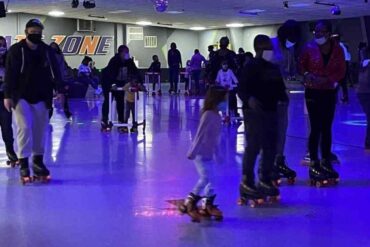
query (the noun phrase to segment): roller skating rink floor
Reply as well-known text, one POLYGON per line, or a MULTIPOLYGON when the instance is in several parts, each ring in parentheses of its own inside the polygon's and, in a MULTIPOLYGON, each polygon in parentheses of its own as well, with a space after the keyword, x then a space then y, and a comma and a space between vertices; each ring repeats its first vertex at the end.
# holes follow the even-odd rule
POLYGON ((298 174, 296 185, 281 184, 281 203, 255 208, 237 206, 239 195, 238 188, 241 177, 241 163, 244 150, 244 125, 222 128, 221 150, 224 156, 215 167, 216 178, 215 189, 217 193, 216 203, 224 213, 224 220, 220 222, 205 220, 200 223, 192 223, 187 215, 181 216, 167 200, 180 199, 189 193, 198 178, 192 162, 187 160, 186 153, 196 131, 203 99, 180 96, 170 96, 166 93, 161 97, 148 96, 147 109, 147 128, 145 137, 139 127, 139 134, 119 134, 115 127, 110 133, 101 133, 100 128, 100 117, 102 98, 89 97, 79 100, 71 100, 72 121, 66 121, 62 111, 56 109, 48 130, 46 162, 51 172, 52 181, 48 184, 31 184, 23 186, 20 182, 18 169, 7 167, 4 145, 0 143, 0 247, 34 246, 47 247, 85 246, 89 247, 118 246, 209 246, 213 247, 220 246, 301 246, 370 246, 370 152, 364 151, 365 117, 351 88, 350 105, 338 103, 333 130, 333 150, 339 157, 342 164, 333 166, 340 174, 340 185, 327 188, 309 187, 308 182, 308 168, 299 164, 306 152, 307 134, 307 118, 304 114, 303 91, 297 90, 291 94, 289 127, 286 148, 287 162, 298 174))

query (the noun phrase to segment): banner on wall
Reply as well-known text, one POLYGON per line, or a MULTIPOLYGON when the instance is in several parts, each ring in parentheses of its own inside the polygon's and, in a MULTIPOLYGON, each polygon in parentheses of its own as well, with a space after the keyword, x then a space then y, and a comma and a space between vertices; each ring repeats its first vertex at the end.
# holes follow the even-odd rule
MULTIPOLYGON (((61 48, 65 56, 80 55, 105 55, 109 53, 113 40, 113 36, 102 36, 98 35, 92 36, 68 35, 53 35, 50 42, 56 42, 61 48)), ((25 35, 15 35, 14 40, 12 36, 6 36, 7 43, 10 44, 15 43, 11 41, 19 42, 21 40, 25 39, 25 35)))

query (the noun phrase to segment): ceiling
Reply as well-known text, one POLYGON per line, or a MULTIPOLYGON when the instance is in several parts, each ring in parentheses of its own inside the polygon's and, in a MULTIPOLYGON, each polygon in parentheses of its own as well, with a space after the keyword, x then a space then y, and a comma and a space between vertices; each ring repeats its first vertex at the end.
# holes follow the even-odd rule
MULTIPOLYGON (((196 26, 203 26, 210 29, 223 27, 229 23, 241 23, 247 26, 281 23, 288 19, 295 19, 299 21, 313 20, 324 18, 333 18, 330 12, 331 6, 319 6, 314 4, 314 0, 296 0, 288 1, 289 8, 283 8, 283 0, 173 0, 169 0, 168 11, 185 11, 180 14, 159 13, 155 11, 152 0, 95 0, 97 8, 88 10, 82 6, 83 0, 80 0, 80 6, 76 9, 71 9, 71 0, 10 0, 9 7, 13 12, 21 12, 37 14, 46 14, 52 10, 59 10, 65 13, 64 17, 86 19, 92 19, 87 16, 90 15, 103 16, 107 19, 99 19, 105 21, 123 23, 135 23, 138 21, 150 21, 155 25, 171 25, 176 28, 188 28, 196 26), (252 10, 259 9, 264 11, 255 16, 251 15, 247 15, 243 16, 239 14, 239 10, 252 10), (132 12, 115 14, 109 12, 129 9, 132 12)), ((362 16, 369 15, 370 11, 370 3, 367 3, 363 0, 328 0, 328 2, 336 4, 340 6, 342 12, 341 16, 334 18, 341 18, 362 16)))

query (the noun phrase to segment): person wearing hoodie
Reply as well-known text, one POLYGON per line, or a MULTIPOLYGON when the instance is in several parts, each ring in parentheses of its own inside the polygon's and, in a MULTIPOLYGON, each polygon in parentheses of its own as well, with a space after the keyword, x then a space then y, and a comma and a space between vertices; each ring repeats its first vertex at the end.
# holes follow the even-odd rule
POLYGON ((168 56, 169 76, 170 88, 169 93, 172 94, 177 94, 178 92, 178 82, 180 70, 181 67, 182 69, 182 61, 181 54, 177 47, 176 43, 172 42, 170 46, 171 47, 169 51, 168 52, 168 56))

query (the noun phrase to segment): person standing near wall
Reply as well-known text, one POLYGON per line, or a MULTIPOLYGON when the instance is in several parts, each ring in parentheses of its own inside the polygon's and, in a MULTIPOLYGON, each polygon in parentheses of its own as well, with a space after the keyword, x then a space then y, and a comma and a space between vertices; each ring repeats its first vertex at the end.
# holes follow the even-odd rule
POLYGON ((14 167, 17 164, 18 160, 17 156, 14 150, 14 142, 12 124, 12 113, 7 110, 4 105, 4 90, 5 68, 7 50, 7 46, 6 39, 2 36, 0 36, 0 102, 0 124, 2 135, 3 140, 5 144, 6 154, 8 158, 8 164, 14 167))
POLYGON ((314 40, 306 44, 299 60, 299 67, 300 73, 304 76, 305 96, 311 127, 309 139, 309 152, 311 161, 309 171, 311 182, 318 183, 325 183, 325 181, 336 183, 339 181, 339 174, 333 169, 331 158, 332 134, 332 125, 334 117, 336 104, 336 88, 345 75, 345 61, 343 51, 337 42, 331 38, 332 26, 330 22, 326 20, 320 20, 315 24, 314 40), (321 144, 321 162, 318 154, 319 144, 321 144))
MULTIPOLYGON (((112 58, 110 60, 106 68, 103 69, 102 74, 102 86, 104 98, 104 102, 102 106, 102 114, 101 131, 110 131, 111 129, 110 123, 108 123, 109 105, 113 102, 109 102, 109 93, 112 89, 112 85, 115 85, 115 87, 124 87, 126 83, 130 82, 130 80, 135 80, 140 83, 142 83, 140 75, 138 70, 134 62, 129 53, 129 48, 125 45, 121 45, 118 49, 118 53, 112 58)), ((113 90, 112 94, 116 102, 117 113, 118 115, 118 121, 123 124, 125 120, 124 115, 124 106, 125 92, 121 90, 122 91, 113 90)), ((127 133, 126 128, 123 127, 118 129, 120 132, 127 133)))
POLYGON ((60 73, 55 58, 55 52, 47 45, 42 40, 43 24, 37 19, 32 19, 27 22, 25 32, 27 38, 15 44, 10 48, 7 56, 6 65, 4 97, 4 103, 5 107, 9 112, 13 110, 18 128, 17 137, 19 156, 21 182, 26 183, 31 181, 28 159, 32 154, 33 158, 33 163, 32 168, 35 180, 50 180, 50 173, 43 161, 43 157, 45 149, 46 130, 49 122, 49 110, 52 106, 53 92, 56 86, 59 91, 62 86, 60 73))
POLYGON ((360 64, 359 79, 357 89, 357 96, 362 107, 362 108, 366 115, 367 127, 365 139, 365 143, 364 145, 366 150, 370 150, 370 51, 368 47, 363 47, 361 50, 361 56, 360 54, 361 60, 360 64))
POLYGON ((197 49, 195 49, 194 54, 191 59, 190 63, 191 69, 192 79, 194 80, 195 84, 195 94, 196 96, 199 95, 200 91, 200 85, 199 85, 201 73, 202 71, 202 63, 206 64, 205 63, 207 62, 204 56, 200 54, 199 50, 197 49))
POLYGON ((180 70, 181 67, 182 69, 182 61, 181 54, 177 47, 176 43, 172 42, 170 46, 171 47, 169 51, 168 52, 168 56, 169 76, 170 86, 169 93, 172 94, 177 94, 178 92, 178 82, 180 70))
MULTIPOLYGON (((287 20, 278 30, 278 36, 271 39, 274 50, 274 55, 273 62, 279 66, 285 85, 293 78, 295 78, 297 73, 296 62, 296 58, 295 54, 297 53, 299 42, 301 38, 301 32, 299 23, 294 20, 287 20)), ((277 112, 277 131, 278 133, 276 141, 276 154, 275 163, 276 179, 279 179, 283 177, 288 178, 288 183, 294 183, 296 172, 288 167, 285 154, 285 145, 289 119, 288 120, 289 110, 289 97, 287 92, 287 97, 282 101, 278 101, 277 112)))

